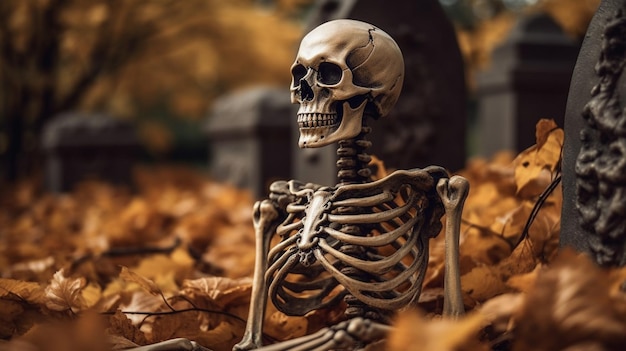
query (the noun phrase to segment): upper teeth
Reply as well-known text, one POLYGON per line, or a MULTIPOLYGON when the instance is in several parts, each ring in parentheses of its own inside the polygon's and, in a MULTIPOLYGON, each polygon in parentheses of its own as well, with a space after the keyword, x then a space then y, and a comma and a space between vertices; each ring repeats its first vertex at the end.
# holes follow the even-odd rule
POLYGON ((299 127, 302 128, 313 127, 330 126, 334 125, 338 123, 336 113, 331 114, 321 113, 299 113, 297 119, 299 127))

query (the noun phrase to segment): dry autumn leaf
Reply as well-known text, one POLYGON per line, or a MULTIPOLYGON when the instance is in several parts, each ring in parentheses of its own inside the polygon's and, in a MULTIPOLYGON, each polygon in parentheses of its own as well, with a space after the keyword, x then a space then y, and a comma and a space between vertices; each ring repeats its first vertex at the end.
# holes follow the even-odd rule
POLYGON ((472 314, 460 320, 444 319, 428 319, 421 315, 415 311, 405 311, 399 315, 398 319, 388 341, 387 350, 392 351, 418 351, 422 350, 445 351, 474 351, 489 350, 488 344, 479 341, 479 335, 484 324, 484 317, 479 314, 472 314))
POLYGON ((13 279, 8 279, 0 278, 0 299, 9 298, 14 297, 25 302, 36 304, 41 304, 44 300, 44 290, 39 283, 22 281, 13 279))
POLYGON ((624 295, 614 298, 610 297, 610 285, 609 272, 601 269, 593 263, 584 255, 578 255, 571 251, 563 250, 550 269, 542 272, 538 275, 533 289, 528 292, 521 310, 515 316, 517 338, 513 350, 519 351, 532 350, 559 350, 572 349, 621 350, 626 343, 626 317, 623 313, 626 302, 624 295))
POLYGON ((556 123, 552 120, 542 119, 537 124, 537 144, 520 153, 515 160, 515 180, 517 187, 517 193, 524 198, 532 198, 538 195, 545 189, 552 179, 552 176, 559 166, 564 138, 564 131, 557 127, 556 123))
MULTIPOLYGON (((18 188, 11 199, 21 196, 33 203, 32 209, 20 202, 18 211, 11 201, 1 200, 0 223, 6 223, 7 235, 0 237, 0 268, 6 279, 0 279, 0 334, 16 343, 26 342, 28 331, 41 336, 43 322, 52 318, 77 318, 89 310, 106 313, 108 345, 114 348, 142 345, 176 337, 186 337, 214 350, 229 350, 242 337, 250 298, 254 251, 254 237, 251 218, 252 200, 248 193, 205 179, 196 173, 176 168, 139 170, 138 194, 130 195, 108 185, 93 182, 83 184, 71 194, 58 197, 18 188), (31 239, 47 234, 41 245, 34 246, 31 239), (121 233, 131 233, 137 237, 124 238, 121 233)), ((389 342, 393 349, 478 350, 491 346, 495 349, 526 351, 533 345, 517 338, 533 340, 531 321, 541 328, 541 333, 595 335, 603 340, 586 340, 582 343, 562 337, 562 342, 577 346, 590 342, 609 347, 614 328, 626 319, 623 288, 626 270, 604 272, 591 269, 574 257, 563 257, 554 262, 558 246, 562 193, 558 187, 547 199, 534 219, 526 238, 516 246, 537 196, 518 191, 519 172, 526 172, 510 154, 502 153, 489 160, 473 160, 460 173, 469 179, 472 186, 463 215, 460 262, 467 316, 455 321, 440 318, 443 298, 444 235, 430 241, 430 260, 419 305, 424 313, 407 313, 396 321, 397 331, 389 342), (586 296, 585 301, 603 300, 582 315, 595 325, 575 326, 582 303, 572 295, 586 296), (576 300, 563 307, 559 301, 576 300), (547 306, 536 312, 530 306, 547 306)), ((286 317, 269 304, 267 311, 264 338, 267 343, 307 334, 342 320, 345 304, 299 317, 286 317)), ((517 158, 526 157, 550 173, 560 154, 557 147, 559 131, 547 122, 538 126, 538 146, 517 158)), ((546 181, 541 171, 537 176, 528 183, 541 184, 546 181)), ((539 347, 559 346, 546 343, 539 347)), ((381 162, 379 171, 386 172, 381 162)))
POLYGON ((221 277, 206 277, 193 280, 185 280, 181 287, 182 292, 187 295, 196 294, 200 294, 212 299, 218 304, 222 306, 226 306, 237 300, 244 298, 248 301, 252 287, 252 279, 248 277, 237 279, 232 279, 221 277))
POLYGON ((126 267, 122 267, 119 277, 127 281, 136 283, 146 291, 153 295, 161 295, 162 293, 156 284, 152 281, 138 274, 131 271, 126 267))
POLYGON ((132 322, 126 315, 119 310, 117 310, 114 315, 109 317, 109 325, 106 331, 110 338, 113 347, 118 344, 122 346, 127 346, 128 344, 126 341, 136 345, 143 345, 148 344, 144 333, 136 326, 132 322))
POLYGON ((77 312, 87 307, 87 304, 81 293, 86 284, 86 279, 81 277, 77 278, 71 278, 65 277, 63 268, 55 273, 50 283, 45 289, 45 306, 50 309, 56 311, 65 311, 69 310, 73 312, 77 312))

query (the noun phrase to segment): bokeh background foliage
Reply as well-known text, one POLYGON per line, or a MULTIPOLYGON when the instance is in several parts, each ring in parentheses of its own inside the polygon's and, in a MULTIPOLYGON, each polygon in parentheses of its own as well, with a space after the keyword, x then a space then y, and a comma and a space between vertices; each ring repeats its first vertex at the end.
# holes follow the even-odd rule
POLYGON ((71 110, 88 110, 109 111, 120 117, 137 119, 140 133, 149 151, 159 154, 172 148, 173 136, 167 124, 154 117, 163 116, 195 121, 203 117, 215 97, 238 87, 259 83, 288 84, 291 60, 302 29, 293 20, 300 6, 311 1, 278 1, 271 7, 262 7, 250 0, 223 1, 219 0, 191 0, 185 1, 145 0, 8 0, 0 2, 0 114, 3 131, 0 142, 0 151, 4 156, 6 169, 14 179, 17 170, 14 164, 21 153, 35 151, 38 135, 46 121, 60 112, 71 110))
MULTIPOLYGON (((232 90, 254 84, 275 84, 286 86, 289 81, 289 69, 308 15, 314 4, 314 0, 185 0, 2 0, 0 4, 0 155, 3 175, 13 179, 37 169, 39 135, 44 124, 58 113, 75 110, 106 112, 135 121, 148 158, 160 160, 206 160, 206 149, 199 125, 215 98, 232 90)), ((581 38, 599 0, 441 0, 442 4, 458 29, 459 43, 467 63, 468 81, 471 88, 473 72, 488 65, 490 51, 505 38, 517 15, 529 11, 548 11, 573 36, 581 38)))
MULTIPOLYGON (((57 114, 70 110, 107 112, 136 123, 147 156, 157 160, 181 160, 190 155, 184 143, 194 150, 207 148, 200 126, 214 100, 225 93, 258 83, 288 86, 289 70, 313 0, 0 0, 0 174, 21 180, 0 192, 0 350, 22 350, 29 346, 42 350, 89 350, 122 349, 183 336, 216 350, 229 350, 242 336, 249 303, 254 255, 252 219, 253 200, 248 192, 215 182, 187 168, 140 168, 135 176, 138 186, 133 191, 99 182, 84 182, 66 194, 50 194, 22 175, 37 171, 39 135, 44 124, 57 114)), ((464 212, 460 261, 465 305, 470 314, 459 320, 440 318, 443 296, 444 236, 432 239, 429 265, 418 312, 407 311, 398 317, 388 350, 622 350, 625 341, 626 307, 624 284, 626 269, 601 270, 586 259, 567 252, 557 257, 562 199, 559 186, 546 200, 531 226, 525 229, 538 197, 557 178, 564 131, 551 121, 543 119, 537 127, 537 144, 516 156, 505 152, 488 159, 472 159, 461 172, 473 185, 464 212)), ((440 0, 456 26, 471 93, 474 74, 489 65, 491 50, 505 38, 518 16, 530 11, 548 11, 572 38, 581 39, 599 0, 440 0)), ((269 307, 264 337, 267 343, 308 334, 342 319, 342 307, 290 318, 269 307)))

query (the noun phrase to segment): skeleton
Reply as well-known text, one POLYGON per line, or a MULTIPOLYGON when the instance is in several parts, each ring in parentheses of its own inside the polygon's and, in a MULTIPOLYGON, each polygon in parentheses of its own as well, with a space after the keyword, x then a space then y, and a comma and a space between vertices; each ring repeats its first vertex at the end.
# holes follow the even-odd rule
POLYGON ((463 313, 458 266, 458 249, 461 210, 468 191, 467 180, 457 176, 448 179, 447 171, 439 167, 397 171, 382 179, 370 182, 371 172, 367 166, 371 159, 364 151, 372 144, 363 138, 372 130, 367 125, 368 120, 384 117, 396 102, 402 86, 404 66, 400 49, 389 35, 369 24, 352 20, 336 20, 322 24, 304 37, 292 69, 291 95, 293 104, 298 102, 299 146, 305 148, 323 146, 338 142, 338 185, 330 187, 295 181, 281 181, 271 184, 269 198, 255 203, 254 222, 257 246, 252 296, 248 322, 243 340, 235 346, 235 350, 323 350, 348 347, 356 350, 368 343, 384 338, 389 329, 388 322, 393 312, 416 302, 420 294, 429 254, 428 242, 442 229, 440 219, 445 210, 447 216, 445 232, 446 245, 444 313, 455 316, 463 313), (286 315, 303 315, 314 310, 335 306, 343 299, 346 304, 346 321, 308 336, 261 348, 262 327, 268 298, 286 315))

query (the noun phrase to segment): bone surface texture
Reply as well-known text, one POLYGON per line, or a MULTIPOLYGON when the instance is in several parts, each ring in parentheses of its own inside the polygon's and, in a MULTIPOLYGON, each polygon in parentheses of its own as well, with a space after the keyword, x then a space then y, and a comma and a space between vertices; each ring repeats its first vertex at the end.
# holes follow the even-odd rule
POLYGON ((301 106, 297 114, 300 147, 313 148, 338 143, 338 184, 330 187, 290 180, 274 182, 270 187, 269 198, 258 202, 253 210, 256 235, 256 261, 250 310, 244 338, 234 349, 239 350, 259 349, 263 345, 261 339, 266 306, 270 301, 280 311, 288 315, 303 315, 322 308, 335 308, 344 301, 346 321, 311 335, 262 348, 266 350, 301 350, 358 349, 384 338, 390 328, 388 324, 395 311, 415 304, 420 294, 429 256, 429 240, 441 231, 441 217, 446 211, 446 313, 456 316, 463 313, 458 267, 458 248, 461 211, 468 187, 464 178, 450 177, 444 168, 433 166, 422 169, 398 170, 382 179, 372 180, 368 164, 371 158, 366 151, 372 143, 365 139, 370 130, 369 122, 386 116, 398 98, 404 77, 404 65, 402 55, 394 40, 382 30, 370 24, 352 20, 336 20, 322 24, 304 37, 292 67, 291 100, 301 106))

